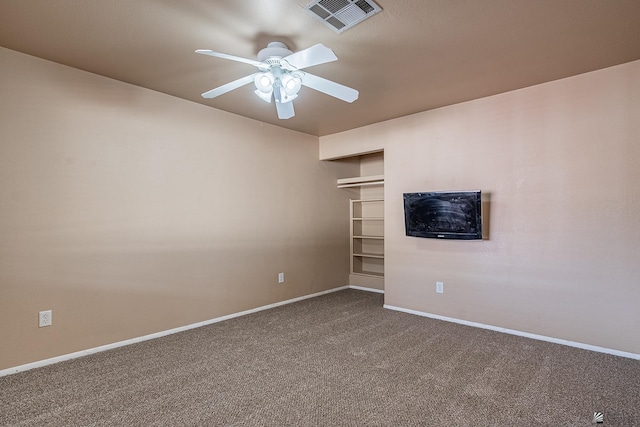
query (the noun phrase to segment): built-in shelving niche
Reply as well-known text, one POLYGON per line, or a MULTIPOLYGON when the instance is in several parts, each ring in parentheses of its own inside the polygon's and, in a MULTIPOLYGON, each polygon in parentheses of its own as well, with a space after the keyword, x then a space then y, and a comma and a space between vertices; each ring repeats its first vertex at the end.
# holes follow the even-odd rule
POLYGON ((357 156, 360 174, 356 176, 341 178, 337 180, 338 188, 349 189, 353 194, 350 203, 350 266, 349 285, 384 290, 384 156, 382 152, 357 156))

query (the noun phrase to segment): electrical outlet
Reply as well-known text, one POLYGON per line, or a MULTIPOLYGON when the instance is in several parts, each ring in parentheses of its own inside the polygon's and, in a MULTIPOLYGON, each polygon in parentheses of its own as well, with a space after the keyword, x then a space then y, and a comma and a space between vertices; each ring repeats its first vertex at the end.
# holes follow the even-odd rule
POLYGON ((282 272, 278 274, 278 283, 284 283, 285 279, 284 278, 284 273, 282 272))
POLYGON ((444 286, 443 282, 436 282, 436 292, 439 293, 443 293, 444 291, 444 286))
POLYGON ((51 326, 52 324, 52 310, 48 310, 44 311, 40 311, 39 314, 39 327, 44 327, 51 326))

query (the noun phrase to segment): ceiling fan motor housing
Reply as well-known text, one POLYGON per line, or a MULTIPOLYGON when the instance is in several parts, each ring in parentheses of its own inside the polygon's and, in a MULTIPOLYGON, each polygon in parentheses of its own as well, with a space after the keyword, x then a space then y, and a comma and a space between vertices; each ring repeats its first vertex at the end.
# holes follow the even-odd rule
POLYGON ((267 47, 260 50, 257 56, 257 60, 261 62, 269 62, 268 59, 273 58, 280 59, 289 55, 293 53, 284 43, 280 42, 269 42, 267 47))

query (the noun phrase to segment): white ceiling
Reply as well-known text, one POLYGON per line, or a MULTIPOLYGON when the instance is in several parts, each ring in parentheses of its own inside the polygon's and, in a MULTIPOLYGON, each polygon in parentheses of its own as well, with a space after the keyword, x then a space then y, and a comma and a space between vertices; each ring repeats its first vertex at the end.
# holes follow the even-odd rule
POLYGON ((320 136, 447 105, 504 92, 640 59, 640 0, 377 0, 383 11, 339 35, 321 24, 304 9, 309 0, 0 0, 0 42, 1 46, 272 124, 320 136), (351 105, 304 87, 295 102, 296 116, 288 120, 278 120, 274 106, 257 99, 249 85, 214 99, 202 99, 201 93, 256 71, 249 65, 193 53, 197 49, 209 49, 252 59, 270 41, 285 41, 294 52, 320 42, 333 49, 340 60, 308 69, 312 73, 360 90, 360 98, 351 105))

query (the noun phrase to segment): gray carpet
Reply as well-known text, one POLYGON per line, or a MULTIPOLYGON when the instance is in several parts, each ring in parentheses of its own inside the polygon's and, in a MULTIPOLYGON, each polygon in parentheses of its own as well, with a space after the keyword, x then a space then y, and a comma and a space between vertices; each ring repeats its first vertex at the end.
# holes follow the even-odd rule
POLYGON ((0 378, 0 425, 43 426, 184 426, 590 426, 594 410, 604 412, 604 426, 640 426, 640 362, 632 360, 424 318, 382 309, 382 295, 353 290, 346 290, 150 341, 0 378))

